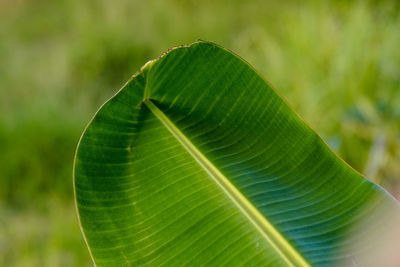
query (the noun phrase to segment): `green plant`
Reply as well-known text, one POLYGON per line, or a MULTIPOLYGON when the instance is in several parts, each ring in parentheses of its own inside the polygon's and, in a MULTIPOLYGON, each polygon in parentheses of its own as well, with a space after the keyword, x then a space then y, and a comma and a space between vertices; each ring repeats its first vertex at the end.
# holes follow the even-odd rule
POLYGON ((223 48, 211 43, 199 41, 193 44, 176 48, 143 66, 114 97, 104 104, 94 117, 83 134, 77 150, 74 169, 74 184, 77 208, 83 232, 94 261, 98 266, 141 265, 205 266, 240 265, 294 266, 359 264, 372 249, 361 243, 365 236, 379 236, 390 219, 376 221, 385 214, 399 214, 399 207, 396 201, 380 187, 366 179, 341 160, 324 142, 285 102, 257 72, 242 59, 223 48))

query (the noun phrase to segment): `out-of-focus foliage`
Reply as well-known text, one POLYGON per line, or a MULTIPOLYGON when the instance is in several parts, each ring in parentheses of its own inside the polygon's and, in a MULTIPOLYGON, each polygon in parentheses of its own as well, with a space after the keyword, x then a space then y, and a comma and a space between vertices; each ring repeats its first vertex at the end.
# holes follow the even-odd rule
POLYGON ((0 252, 0 266, 91 266, 80 232, 73 207, 72 184, 72 165, 74 150, 81 132, 98 106, 114 93, 147 60, 159 56, 159 52, 175 45, 190 43, 199 38, 216 42, 231 49, 245 58, 284 95, 288 101, 328 142, 335 151, 354 167, 399 196, 400 162, 400 41, 400 6, 394 1, 238 1, 156 1, 101 0, 93 1, 63 0, 1 0, 0 5, 0 252))

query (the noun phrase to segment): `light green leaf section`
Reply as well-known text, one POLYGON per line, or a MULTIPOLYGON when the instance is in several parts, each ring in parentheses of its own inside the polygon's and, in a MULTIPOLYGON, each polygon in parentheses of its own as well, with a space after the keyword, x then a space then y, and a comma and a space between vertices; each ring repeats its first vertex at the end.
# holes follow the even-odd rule
POLYGON ((76 154, 74 170, 74 185, 78 214, 87 245, 97 266, 339 266, 341 262, 357 263, 364 253, 371 253, 373 246, 360 249, 351 246, 373 231, 384 231, 384 224, 356 229, 359 224, 371 221, 383 212, 399 212, 398 204, 381 188, 360 175, 335 155, 323 141, 286 103, 255 70, 240 58, 222 47, 205 41, 173 49, 159 58, 149 62, 112 98, 97 112, 82 136, 76 154))

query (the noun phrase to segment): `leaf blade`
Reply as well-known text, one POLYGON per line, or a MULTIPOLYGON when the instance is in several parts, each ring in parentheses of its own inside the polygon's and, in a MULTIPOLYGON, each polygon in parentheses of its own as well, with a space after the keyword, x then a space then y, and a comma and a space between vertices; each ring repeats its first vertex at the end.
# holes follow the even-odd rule
MULTIPOLYGON (((124 247, 104 256, 98 251, 96 258, 123 262, 127 260, 136 264, 172 262, 179 265, 190 262, 204 263, 205 255, 210 254, 214 264, 235 263, 240 259, 285 266, 271 251, 271 247, 263 243, 261 252, 254 244, 261 241, 247 243, 256 236, 241 227, 243 220, 225 196, 214 203, 213 194, 218 195, 222 192, 203 177, 207 174, 194 168, 195 161, 188 161, 186 153, 178 148, 179 143, 161 129, 162 124, 155 122, 148 110, 141 103, 148 98, 153 99, 158 108, 183 135, 187 137, 205 158, 215 166, 229 182, 263 214, 296 251, 314 265, 332 264, 344 257, 352 257, 352 253, 339 252, 347 242, 343 237, 357 221, 357 216, 365 217, 363 209, 378 198, 381 203, 393 204, 380 188, 369 182, 349 167, 330 150, 322 140, 248 64, 225 49, 209 43, 200 42, 187 47, 174 49, 162 57, 145 65, 135 77, 114 99, 118 99, 102 108, 91 127, 99 131, 92 134, 85 133, 84 143, 90 144, 79 149, 78 153, 89 154, 90 161, 97 160, 93 154, 98 153, 104 167, 87 165, 88 157, 77 155, 80 179, 88 175, 87 187, 96 192, 92 205, 109 215, 121 213, 131 220, 142 220, 155 230, 161 228, 159 220, 152 225, 146 218, 152 218, 150 206, 161 212, 155 216, 167 216, 161 202, 144 204, 139 202, 154 190, 158 191, 151 197, 178 199, 173 193, 181 194, 188 193, 173 205, 180 207, 195 202, 198 221, 190 219, 185 212, 176 213, 170 208, 169 213, 180 216, 181 222, 174 222, 190 232, 181 232, 175 235, 170 229, 160 240, 170 235, 183 244, 188 244, 201 249, 201 253, 191 251, 188 245, 183 245, 179 252, 165 248, 167 240, 151 252, 139 254, 134 251, 144 251, 158 242, 129 245, 129 241, 135 243, 134 234, 147 230, 113 227, 119 237, 113 244, 124 247), (212 249, 205 244, 206 240, 214 244, 222 241, 196 237, 196 243, 189 238, 198 234, 188 230, 219 232, 197 224, 203 218, 214 218, 205 210, 196 208, 209 204, 208 208, 227 217, 234 215, 235 224, 228 222, 221 217, 215 222, 222 221, 228 229, 241 229, 237 234, 247 237, 246 241, 240 240, 248 253, 219 254, 229 250, 224 244, 212 249), (179 185, 182 180, 175 181, 175 176, 185 177, 192 171, 189 180, 196 185, 203 185, 201 194, 208 204, 202 202, 194 196, 201 193, 190 191, 189 184, 179 185), (170 193, 159 189, 147 189, 147 182, 135 173, 151 178, 165 188, 174 188, 170 193), (96 177, 109 173, 115 179, 114 184, 108 182, 101 186, 95 183, 96 177), (107 206, 122 202, 119 194, 128 194, 123 202, 128 206, 118 212, 107 206), (125 132, 101 138, 102 143, 95 140, 111 129, 116 129, 125 132), (108 202, 104 189, 112 187, 114 202, 108 202), (141 162, 155 156, 161 160, 145 166, 141 162), (155 177, 148 170, 149 166, 160 168, 159 176, 155 177), (107 147, 107 143, 123 151, 118 153, 107 147), (102 147, 102 152, 90 147, 94 144, 102 147), (130 233, 130 237, 126 241, 121 233, 130 233), (231 213, 224 213, 222 207, 231 209, 231 213), (133 115, 136 125, 128 124, 133 115), (125 164, 113 166, 114 160, 125 164), (128 187, 129 193, 124 192, 123 186, 128 187), (162 180, 164 173, 170 180, 162 180), (131 100, 128 95, 136 95, 131 100)), ((82 207, 81 214, 89 213, 85 208, 85 199, 83 191, 78 194, 77 204, 82 207)), ((90 228, 91 223, 101 228, 106 226, 96 224, 88 216, 82 220, 91 221, 82 227, 90 228)), ((121 222, 108 218, 108 227, 121 222)), ((91 236, 92 243, 101 243, 98 236, 91 236)), ((238 246, 234 238, 226 238, 238 246)), ((146 237, 151 239, 154 235, 149 232, 146 237)), ((372 205, 367 210, 375 211, 372 205)), ((127 218, 123 225, 129 225, 127 218)), ((113 240, 113 235, 105 238, 113 240)), ((95 230, 96 235, 102 232, 95 230)))

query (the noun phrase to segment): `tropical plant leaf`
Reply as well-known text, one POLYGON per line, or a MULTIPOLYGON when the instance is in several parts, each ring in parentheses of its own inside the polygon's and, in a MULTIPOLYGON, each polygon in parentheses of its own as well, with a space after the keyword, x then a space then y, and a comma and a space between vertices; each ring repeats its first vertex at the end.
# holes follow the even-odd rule
POLYGON ((261 266, 321 266, 342 264, 343 260, 356 264, 368 248, 358 251, 350 246, 375 229, 383 229, 385 224, 356 230, 356 226, 369 220, 382 211, 400 212, 396 201, 381 188, 358 173, 337 156, 311 128, 306 124, 250 65, 229 51, 215 44, 200 41, 193 44, 172 49, 157 59, 149 62, 136 73, 119 92, 101 107, 84 132, 77 149, 74 170, 74 184, 77 208, 83 233, 94 262, 100 266, 140 265, 159 266, 238 266, 242 265, 261 266))

